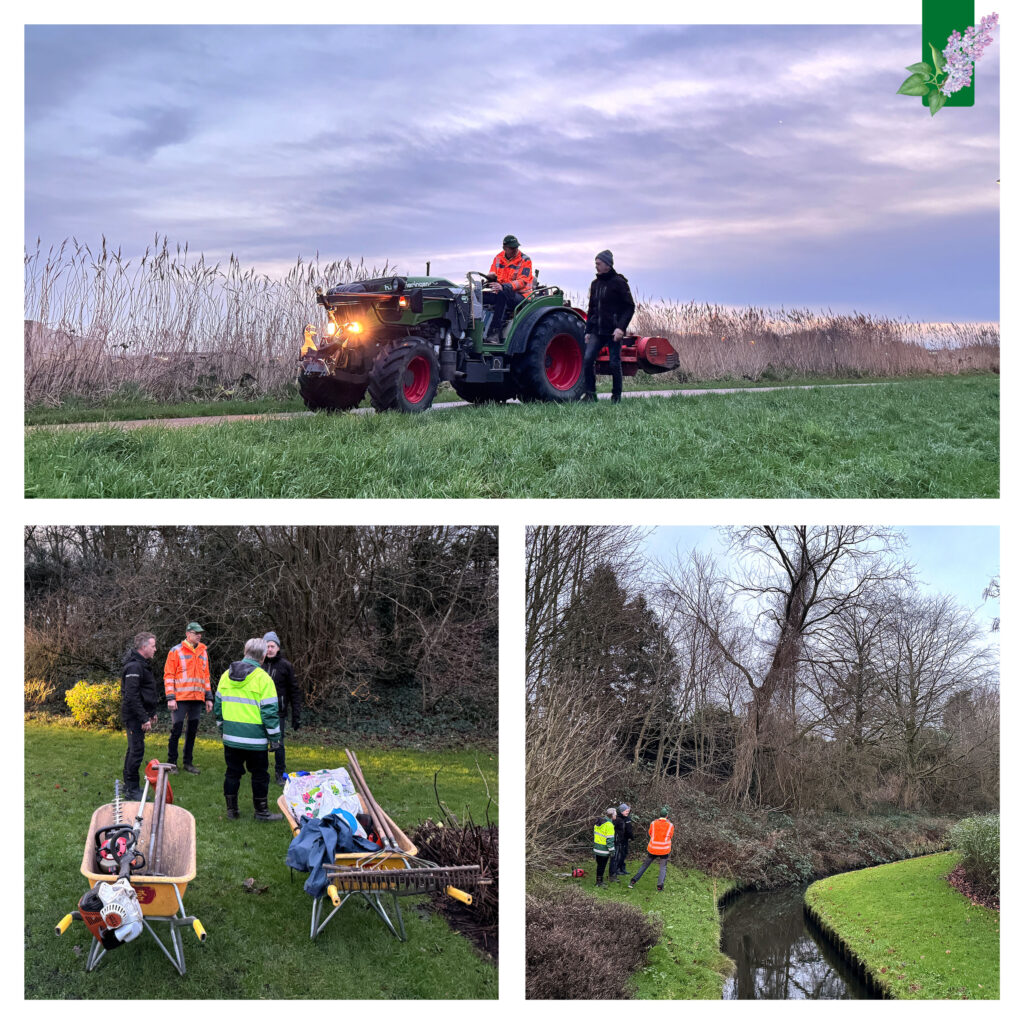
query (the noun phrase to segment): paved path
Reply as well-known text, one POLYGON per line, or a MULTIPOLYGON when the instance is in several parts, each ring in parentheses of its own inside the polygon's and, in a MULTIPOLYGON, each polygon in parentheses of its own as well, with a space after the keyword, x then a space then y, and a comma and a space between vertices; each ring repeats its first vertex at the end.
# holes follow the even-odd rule
MULTIPOLYGON (((108 428, 135 429, 154 426, 172 428, 263 420, 288 419, 312 416, 313 412, 249 414, 90 422, 85 423, 40 425, 25 428, 29 430, 57 430, 61 429, 78 430, 108 428)), ((652 398, 699 397, 707 395, 717 395, 757 393, 791 390, 811 390, 823 388, 881 386, 884 382, 864 383, 808 385, 783 385, 767 387, 699 389, 682 389, 647 391, 628 391, 623 393, 623 399, 652 398)), ((437 403, 431 406, 431 410, 458 408, 470 404, 462 401, 437 403)), ((373 407, 363 407, 351 410, 349 414, 374 414, 373 407)), ((602 400, 610 400, 610 393, 602 393, 597 396, 602 400)), ((511 404, 518 404, 515 399, 511 404)))

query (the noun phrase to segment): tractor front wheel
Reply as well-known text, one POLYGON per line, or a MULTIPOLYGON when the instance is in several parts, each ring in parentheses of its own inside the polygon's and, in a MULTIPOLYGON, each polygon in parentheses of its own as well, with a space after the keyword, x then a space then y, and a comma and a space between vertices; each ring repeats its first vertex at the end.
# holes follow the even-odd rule
POLYGON ((480 383, 453 381, 452 386, 461 399, 472 404, 497 403, 502 403, 516 397, 517 389, 515 383, 510 380, 493 383, 480 383))
POLYGON ((422 339, 411 338, 392 344, 378 355, 370 372, 369 391, 371 402, 377 411, 394 410, 405 412, 419 412, 429 408, 435 397, 439 381, 439 364, 434 348, 422 339))
POLYGON ((516 358, 513 369, 519 393, 524 401, 548 401, 563 402, 577 400, 583 392, 584 325, 581 320, 571 313, 559 311, 544 317, 532 330, 524 352, 516 358))
POLYGON ((308 410, 333 412, 351 409, 359 405, 366 391, 366 385, 339 381, 331 377, 316 375, 299 375, 299 392, 308 410))

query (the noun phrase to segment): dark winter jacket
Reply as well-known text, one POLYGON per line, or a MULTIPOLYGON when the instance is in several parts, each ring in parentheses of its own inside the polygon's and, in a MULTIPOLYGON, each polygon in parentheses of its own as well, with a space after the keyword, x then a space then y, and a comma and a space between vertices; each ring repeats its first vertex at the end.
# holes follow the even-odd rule
POLYGON ((301 722, 302 696, 291 662, 287 660, 280 650, 274 658, 266 657, 262 667, 273 679, 279 700, 279 710, 282 721, 286 718, 290 706, 291 712, 292 728, 299 729, 301 722))
POLYGON ((615 841, 617 849, 623 842, 627 842, 633 838, 633 824, 631 815, 627 817, 620 813, 614 818, 615 836, 615 841))
POLYGON ((375 851, 380 848, 376 843, 356 836, 344 818, 337 814, 330 814, 325 818, 302 818, 300 830, 290 843, 286 857, 286 865, 299 871, 310 872, 303 889, 313 897, 320 897, 325 893, 327 886, 326 866, 333 864, 336 852, 362 852, 375 851))
POLYGON ((141 655, 137 650, 132 650, 124 657, 121 679, 121 716, 124 723, 133 722, 140 723, 151 719, 156 712, 159 698, 157 683, 152 671, 152 662, 141 655))
POLYGON ((611 269, 605 274, 597 274, 590 287, 587 315, 586 334, 611 335, 617 327, 625 332, 635 311, 635 306, 627 280, 624 276, 611 269))

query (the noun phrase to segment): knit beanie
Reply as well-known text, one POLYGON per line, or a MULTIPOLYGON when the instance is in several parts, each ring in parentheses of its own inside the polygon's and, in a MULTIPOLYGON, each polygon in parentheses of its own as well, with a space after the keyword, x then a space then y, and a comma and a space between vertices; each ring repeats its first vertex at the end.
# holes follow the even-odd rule
POLYGON ((606 249, 598 253, 595 258, 605 263, 610 267, 614 267, 613 259, 613 255, 611 251, 606 249))
POLYGON ((281 645, 278 635, 274 631, 270 631, 263 635, 264 642, 274 642, 280 649, 281 645))

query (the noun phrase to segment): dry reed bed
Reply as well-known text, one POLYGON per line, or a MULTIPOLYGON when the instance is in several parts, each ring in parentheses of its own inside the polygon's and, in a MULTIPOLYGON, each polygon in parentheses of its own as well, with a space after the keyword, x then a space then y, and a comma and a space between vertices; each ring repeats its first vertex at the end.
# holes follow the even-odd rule
MULTIPOLYGON (((116 394, 165 400, 285 394, 295 380, 297 351, 305 323, 317 318, 313 287, 392 274, 396 268, 343 261, 298 260, 282 278, 243 268, 235 255, 218 264, 158 237, 140 258, 128 258, 102 241, 98 253, 73 238, 44 252, 40 245, 25 254, 25 403, 57 405, 72 397, 99 400, 116 394)), ((680 353, 681 367, 672 376, 679 380, 772 380, 810 376, 841 378, 994 372, 999 370, 999 324, 917 324, 893 319, 806 310, 734 309, 706 304, 640 301, 632 327, 636 333, 669 337, 680 353)))

